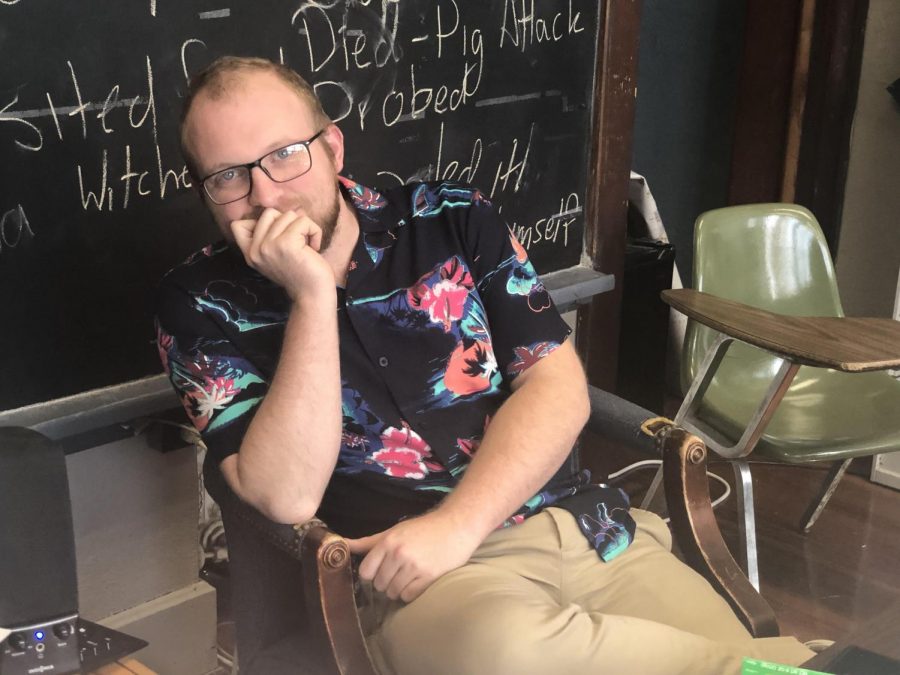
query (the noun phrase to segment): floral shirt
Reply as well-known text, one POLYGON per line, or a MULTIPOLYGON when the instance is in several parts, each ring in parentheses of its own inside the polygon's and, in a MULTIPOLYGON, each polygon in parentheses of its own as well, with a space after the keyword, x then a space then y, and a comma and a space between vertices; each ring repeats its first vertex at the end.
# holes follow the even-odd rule
MULTIPOLYGON (((521 246, 480 191, 453 183, 417 183, 382 193, 342 178, 341 189, 356 211, 361 232, 350 262, 345 289, 338 289, 338 311, 343 416, 343 431, 337 463, 318 515, 346 537, 371 534, 433 507, 460 480, 498 408, 511 393, 510 382, 556 349, 570 334, 521 246)), ((246 265, 240 253, 223 242, 204 249, 167 274, 161 284, 157 319, 158 343, 162 363, 214 462, 236 452, 276 370, 289 304, 284 290, 246 265)), ((576 517, 605 560, 627 547, 635 530, 622 492, 590 484, 588 472, 573 473, 564 468, 505 523, 514 524, 552 504, 580 503, 576 517)))

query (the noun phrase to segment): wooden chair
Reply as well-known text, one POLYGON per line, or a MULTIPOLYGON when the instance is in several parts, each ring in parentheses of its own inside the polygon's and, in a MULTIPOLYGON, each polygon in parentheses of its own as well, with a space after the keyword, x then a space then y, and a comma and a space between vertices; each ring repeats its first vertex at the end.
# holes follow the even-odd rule
MULTIPOLYGON (((207 488, 222 508, 229 548, 233 602, 238 634, 238 654, 242 675, 292 673, 374 675, 376 671, 370 659, 356 609, 353 561, 346 542, 318 519, 292 526, 272 523, 229 491, 216 467, 206 466, 207 488), (280 559, 264 570, 254 566, 261 557, 256 555, 258 546, 276 546, 280 559), (259 608, 254 616, 241 616, 242 605, 259 608), (232 536, 241 530, 243 537, 232 536)), ((606 443, 626 444, 663 459, 665 488, 675 540, 685 559, 725 598, 754 637, 778 636, 779 629, 772 609, 753 588, 723 543, 711 506, 706 471, 706 448, 700 439, 645 410, 593 387, 590 393, 592 413, 586 428, 606 443)))

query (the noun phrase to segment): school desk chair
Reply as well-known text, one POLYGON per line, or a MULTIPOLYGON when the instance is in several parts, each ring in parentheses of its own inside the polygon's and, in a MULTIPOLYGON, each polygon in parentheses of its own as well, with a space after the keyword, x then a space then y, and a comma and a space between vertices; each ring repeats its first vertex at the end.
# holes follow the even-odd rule
POLYGON ((802 519, 803 532, 809 532, 853 458, 900 450, 900 383, 884 370, 900 366, 900 323, 887 318, 845 318, 838 293, 834 269, 822 231, 813 215, 803 207, 789 204, 754 204, 719 209, 702 214, 695 224, 693 277, 695 289, 663 291, 663 300, 689 317, 681 362, 681 378, 686 397, 673 422, 700 436, 706 445, 719 455, 734 461, 743 557, 749 579, 759 589, 752 488, 748 455, 793 464, 828 461, 833 463, 820 492, 802 519))
MULTIPOLYGON (((368 654, 355 603, 354 568, 347 543, 318 519, 292 526, 273 523, 234 495, 213 462, 207 462, 204 473, 207 490, 220 505, 228 544, 231 603, 236 624, 237 657, 241 675, 271 675, 309 673, 372 675, 376 673, 368 654), (264 548, 274 548, 275 555, 259 555, 264 548)), ((697 437, 635 405, 591 387, 591 417, 586 427, 600 443, 632 446, 650 457, 662 456, 665 488, 674 538, 688 564, 701 573, 726 600, 755 637, 778 636, 779 630, 773 611, 751 585, 724 544, 711 507, 706 470, 706 447, 697 437)))

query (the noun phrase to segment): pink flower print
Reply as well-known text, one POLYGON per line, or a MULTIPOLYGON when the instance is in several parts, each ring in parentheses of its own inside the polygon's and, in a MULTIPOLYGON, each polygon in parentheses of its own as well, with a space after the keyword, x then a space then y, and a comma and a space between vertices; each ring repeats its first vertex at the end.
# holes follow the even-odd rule
POLYGON ((528 258, 526 250, 515 235, 512 228, 508 228, 512 247, 514 251, 516 260, 519 264, 524 264, 528 258))
POLYGON ((556 349, 560 344, 550 341, 542 341, 529 346, 520 346, 514 348, 515 359, 507 368, 507 373, 513 376, 517 375, 525 371, 533 365, 556 349))
POLYGON ((217 377, 215 378, 204 378, 203 389, 194 389, 189 395, 193 399, 196 416, 203 418, 208 422, 215 410, 223 409, 241 390, 234 387, 234 380, 229 378, 217 377))
POLYGON ((457 438, 457 446, 459 450, 469 457, 473 455, 480 445, 481 439, 473 438, 457 438))
POLYGON ((159 356, 164 370, 168 375, 169 369, 168 353, 174 343, 173 337, 165 332, 160 326, 157 326, 157 344, 159 356))
POLYGON ((445 332, 450 332, 453 321, 459 321, 465 314, 465 306, 470 290, 475 287, 471 275, 458 257, 454 256, 437 270, 438 275, 435 279, 435 271, 430 272, 419 279, 413 287, 408 290, 407 295, 408 301, 413 308, 429 312, 431 322, 442 324, 445 332))
POLYGON ((457 448, 462 452, 469 457, 472 457, 479 447, 491 421, 491 418, 488 414, 485 418, 482 437, 461 438, 457 438, 457 448))
POLYGON ((423 308, 427 308, 431 322, 443 324, 445 332, 450 332, 452 322, 462 318, 466 301, 468 297, 468 290, 449 280, 443 280, 434 286, 429 294, 422 302, 423 308))
POLYGON ((384 449, 372 453, 372 457, 384 470, 386 474, 393 477, 419 479, 423 479, 429 471, 426 461, 431 458, 430 446, 412 429, 405 425, 400 429, 393 427, 389 427, 380 434, 384 449))

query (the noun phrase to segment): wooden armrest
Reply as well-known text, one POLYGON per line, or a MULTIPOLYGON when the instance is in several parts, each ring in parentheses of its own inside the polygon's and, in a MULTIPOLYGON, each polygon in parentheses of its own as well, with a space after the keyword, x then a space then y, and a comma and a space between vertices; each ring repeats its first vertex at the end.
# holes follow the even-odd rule
POLYGON ((847 372, 861 372, 900 367, 900 322, 883 318, 826 317, 806 317, 782 315, 690 289, 675 289, 662 291, 662 300, 692 319, 734 338, 774 353, 780 357, 802 365, 831 368, 847 372))
POLYGON ((229 490, 220 498, 229 499, 232 512, 249 524, 275 546, 299 562, 304 586, 305 606, 319 655, 317 660, 325 664, 323 675, 377 675, 368 652, 358 614, 355 598, 355 587, 349 546, 343 538, 328 529, 322 521, 315 519, 293 525, 275 523, 248 504, 244 503, 229 490))
POLYGON ((705 578, 726 601, 754 637, 777 637, 780 632, 773 610, 751 584, 723 541, 711 504, 706 469, 707 448, 700 439, 681 428, 672 426, 657 435, 663 455, 665 493, 674 536, 688 564, 705 578))
POLYGON ((328 647, 330 653, 328 674, 355 675, 376 675, 367 647, 358 614, 354 591, 355 587, 349 547, 346 541, 317 521, 311 521, 312 525, 303 524, 295 527, 307 529, 301 543, 304 589, 311 628, 314 632, 317 644, 328 647))

